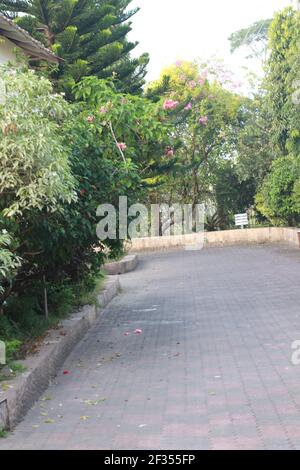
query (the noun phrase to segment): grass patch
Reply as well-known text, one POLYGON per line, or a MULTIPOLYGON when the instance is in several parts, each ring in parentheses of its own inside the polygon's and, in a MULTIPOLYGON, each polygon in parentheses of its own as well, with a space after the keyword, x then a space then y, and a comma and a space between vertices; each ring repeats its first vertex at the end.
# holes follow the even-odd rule
POLYGON ((95 277, 94 281, 94 285, 93 289, 82 293, 78 300, 78 306, 81 307, 85 305, 97 305, 97 297, 102 290, 106 276, 104 272, 100 271, 98 275, 95 277))
POLYGON ((27 369, 25 366, 19 363, 12 362, 8 362, 7 366, 12 372, 11 378, 1 374, 1 367, 0 370, 0 382, 6 382, 13 379, 14 378, 19 374, 20 374, 26 371, 27 369))
POLYGON ((8 432, 4 430, 1 428, 0 429, 0 439, 4 439, 8 437, 8 432))
POLYGON ((13 372, 15 374, 22 373, 26 371, 28 369, 22 364, 13 362, 13 363, 10 364, 10 368, 13 372))

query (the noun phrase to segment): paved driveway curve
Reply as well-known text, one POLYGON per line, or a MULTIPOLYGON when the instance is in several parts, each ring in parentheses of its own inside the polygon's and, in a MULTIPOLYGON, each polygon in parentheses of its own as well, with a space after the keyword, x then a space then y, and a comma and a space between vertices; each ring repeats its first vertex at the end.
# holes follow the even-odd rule
POLYGON ((300 338, 300 250, 277 246, 212 248, 197 252, 176 251, 144 255, 136 271, 122 277, 123 293, 110 304, 103 316, 68 358, 56 380, 9 438, 0 441, 0 449, 251 449, 300 449, 300 367, 291 364, 292 342, 300 338), (142 330, 142 334, 134 334, 135 329, 142 330))

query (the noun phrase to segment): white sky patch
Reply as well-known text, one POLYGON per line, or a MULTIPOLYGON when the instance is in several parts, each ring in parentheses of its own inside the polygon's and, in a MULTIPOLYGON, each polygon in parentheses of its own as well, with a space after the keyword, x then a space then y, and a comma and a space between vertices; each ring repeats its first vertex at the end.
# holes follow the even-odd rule
POLYGON ((223 59, 228 68, 241 80, 246 76, 245 67, 257 73, 260 72, 259 62, 247 59, 245 51, 241 51, 231 54, 228 38, 235 31, 247 27, 254 22, 263 19, 271 18, 275 12, 292 4, 295 0, 184 0, 133 0, 131 7, 140 6, 141 10, 132 20, 134 28, 129 38, 140 43, 133 53, 139 55, 144 52, 149 52, 151 59, 147 79, 150 81, 159 77, 161 70, 179 59, 188 60, 200 59, 205 60, 209 57, 214 55, 223 59))

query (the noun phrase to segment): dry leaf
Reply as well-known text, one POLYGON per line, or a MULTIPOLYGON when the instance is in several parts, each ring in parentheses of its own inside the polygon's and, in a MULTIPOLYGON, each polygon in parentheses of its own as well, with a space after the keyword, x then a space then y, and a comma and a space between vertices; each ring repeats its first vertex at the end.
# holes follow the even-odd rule
POLYGON ((42 398, 41 401, 48 401, 52 400, 52 397, 50 396, 46 396, 42 398))

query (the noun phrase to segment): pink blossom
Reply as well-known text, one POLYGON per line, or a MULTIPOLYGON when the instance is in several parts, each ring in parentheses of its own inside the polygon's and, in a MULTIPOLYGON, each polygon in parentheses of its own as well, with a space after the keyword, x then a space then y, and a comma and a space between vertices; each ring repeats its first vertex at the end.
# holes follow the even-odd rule
POLYGON ((94 116, 90 115, 87 117, 87 121, 90 123, 93 123, 94 121, 94 116))
POLYGON ((235 81, 237 82, 232 83, 233 88, 237 89, 242 87, 242 82, 240 81, 235 81))
POLYGON ((193 80, 191 80, 188 84, 191 89, 194 89, 197 85, 197 83, 193 80))
POLYGON ((206 116, 202 116, 199 120, 199 122, 201 125, 206 126, 208 122, 208 117, 206 116))
POLYGON ((178 104, 178 101, 175 101, 171 99, 169 99, 165 101, 163 105, 164 110, 172 110, 176 108, 178 104))
POLYGON ((183 64, 182 60, 177 60, 175 63, 176 66, 179 67, 183 64))
POLYGON ((173 157, 174 155, 174 149, 172 147, 168 147, 167 146, 166 151, 165 153, 167 157, 173 157))
POLYGON ((120 142, 116 145, 118 145, 118 148, 122 151, 126 150, 127 146, 126 143, 122 142, 120 142))
POLYGON ((198 82, 202 87, 205 83, 205 78, 204 77, 200 77, 198 80, 198 82))
POLYGON ((192 109, 192 103, 190 102, 185 106, 184 110, 186 110, 187 111, 192 109))
POLYGON ((208 70, 204 70, 202 73, 202 75, 206 80, 208 76, 208 70))
POLYGON ((104 114, 107 113, 108 109, 106 108, 108 107, 102 106, 100 108, 100 113, 104 114))
POLYGON ((140 333, 141 335, 143 331, 140 329, 136 329, 134 332, 134 334, 139 335, 140 333))

